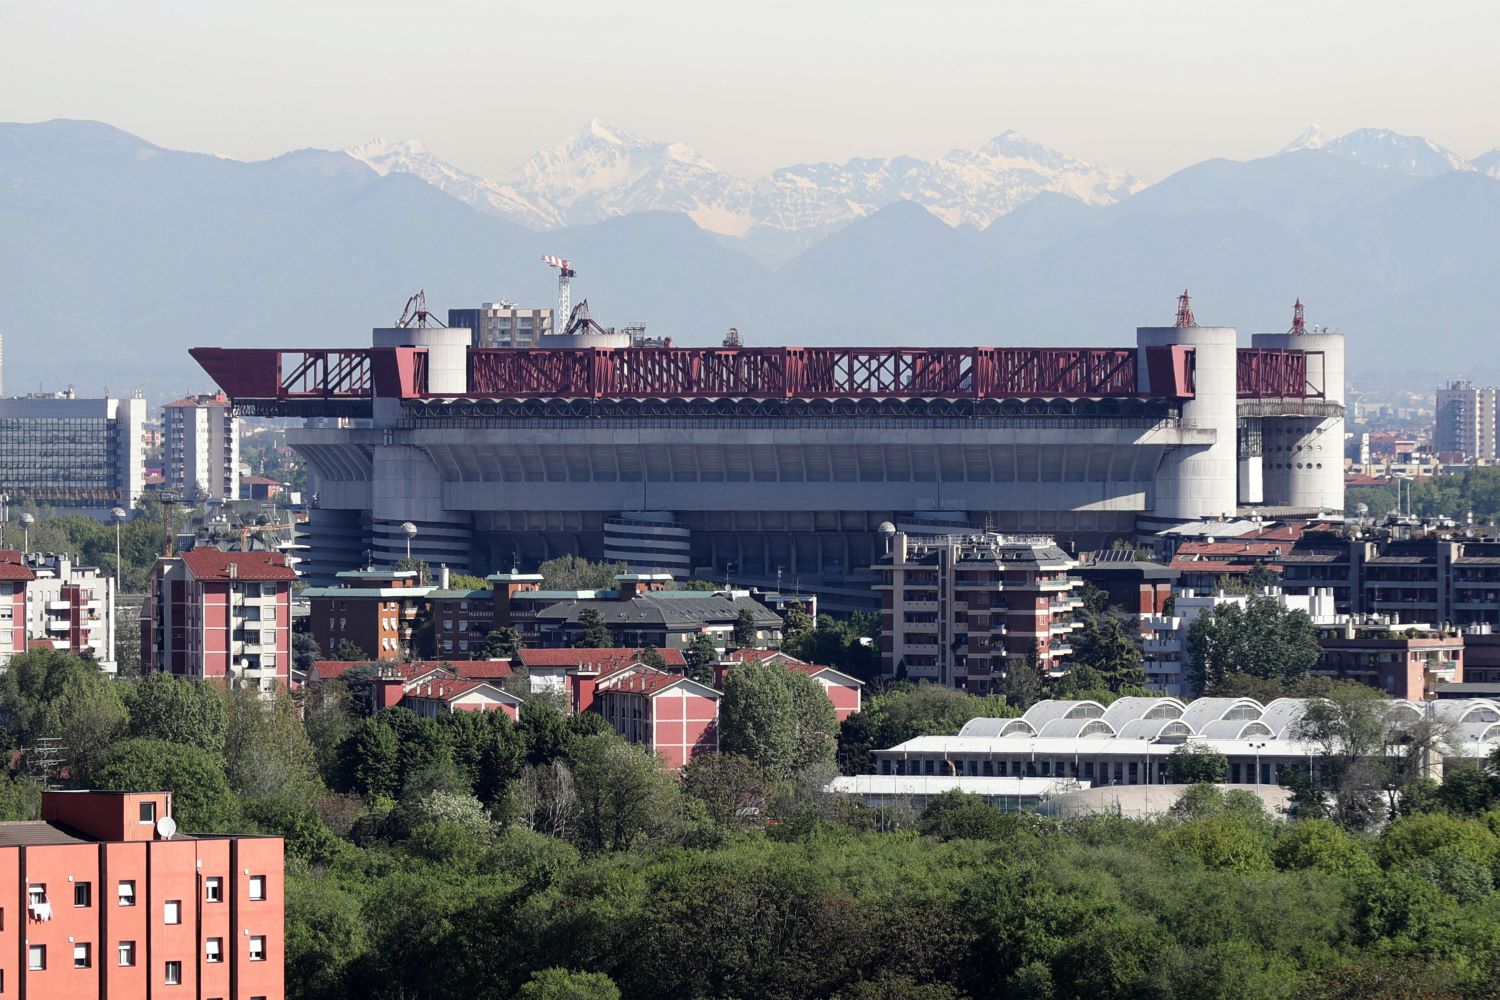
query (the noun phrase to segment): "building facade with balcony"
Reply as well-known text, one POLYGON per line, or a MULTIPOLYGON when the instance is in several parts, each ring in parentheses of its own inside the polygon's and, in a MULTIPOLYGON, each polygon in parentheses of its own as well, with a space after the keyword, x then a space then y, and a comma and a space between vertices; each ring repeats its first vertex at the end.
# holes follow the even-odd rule
POLYGON ((45 643, 48 648, 92 659, 108 672, 115 671, 115 614, 116 580, 96 567, 77 565, 64 555, 34 553, 26 555, 26 563, 35 576, 27 585, 27 635, 31 643, 45 643))
POLYGON ((11 658, 28 650, 27 589, 34 576, 20 552, 15 550, 0 550, 0 667, 8 666, 11 658))
POLYGON ((291 586, 296 576, 281 553, 232 552, 203 548, 158 560, 142 619, 142 662, 145 669, 166 670, 180 676, 255 684, 263 690, 290 682, 291 650, 291 586))
POLYGON ((239 419, 230 401, 222 394, 185 397, 165 405, 163 413, 163 459, 164 487, 187 497, 198 495, 213 499, 236 499, 240 498, 239 475, 239 419))
POLYGON ((882 671, 888 676, 905 675, 982 693, 997 685, 1011 662, 1035 655, 1040 669, 1053 675, 1065 672, 1071 632, 1082 626, 1073 619, 1083 581, 1073 573, 1078 564, 1048 537, 994 534, 919 536, 900 532, 890 535, 890 553, 876 567, 882 626, 882 671))
POLYGON ((354 644, 369 660, 406 659, 413 655, 412 640, 426 599, 433 588, 421 585, 417 571, 365 569, 337 573, 338 586, 305 589, 301 596, 309 601, 309 624, 313 637, 323 651, 332 657, 344 642, 354 644))
POLYGON ((1441 685, 1465 683, 1465 638, 1462 633, 1425 627, 1392 628, 1380 623, 1348 623, 1325 632, 1320 640, 1322 654, 1312 673, 1342 681, 1353 681, 1376 689, 1392 698, 1418 701, 1437 697, 1437 690, 1441 685))
POLYGON ((0 996, 47 1000, 145 1000, 150 997, 198 1000, 284 1000, 284 851, 281 837, 176 834, 170 792, 44 791, 41 820, 0 823, 0 928, 0 996))

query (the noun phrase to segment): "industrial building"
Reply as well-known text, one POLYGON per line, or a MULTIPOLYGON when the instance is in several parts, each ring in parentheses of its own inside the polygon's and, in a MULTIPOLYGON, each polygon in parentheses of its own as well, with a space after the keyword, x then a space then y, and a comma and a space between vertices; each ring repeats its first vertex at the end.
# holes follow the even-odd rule
POLYGON ((57 508, 62 512, 108 518, 113 507, 131 508, 139 499, 144 489, 143 435, 147 404, 139 394, 130 398, 78 398, 71 389, 60 393, 0 399, 0 487, 7 503, 57 508))
MULTIPOLYGON (((880 775, 949 775, 1065 778, 1093 784, 1163 784, 1168 782, 1168 763, 1173 752, 1187 744, 1204 745, 1228 758, 1230 783, 1277 784, 1284 769, 1304 766, 1323 753, 1321 747, 1298 738, 1296 725, 1306 712, 1307 699, 1280 698, 1265 705, 1249 698, 1200 698, 1187 703, 1174 698, 1124 697, 1106 706, 1093 701, 1040 701, 1019 718, 970 720, 956 735, 920 736, 888 749, 873 751, 880 775)), ((1480 762, 1500 746, 1500 703, 1482 699, 1432 701, 1386 701, 1386 724, 1395 729, 1435 717, 1452 736, 1433 764, 1434 777, 1440 777, 1444 760, 1480 762)))
POLYGON ((370 348, 274 350, 198 348, 191 352, 242 413, 317 418, 288 437, 314 474, 317 502, 309 526, 311 582, 331 584, 333 572, 361 565, 367 549, 384 565, 406 555, 481 573, 574 553, 599 560, 612 551, 656 563, 631 569, 707 576, 770 589, 781 579, 821 596, 826 609, 871 608, 882 521, 908 531, 1045 533, 1070 547, 1091 548, 1179 523, 1255 509, 1287 517, 1343 511, 1343 338, 1305 329, 1299 312, 1290 333, 1256 334, 1244 349, 1234 328, 1197 325, 1184 294, 1175 325, 1139 328, 1130 346, 1073 348, 727 347, 475 348, 471 329, 425 325, 423 316, 375 332, 370 348))
POLYGON ((0 995, 38 1000, 144 1000, 151 997, 190 1000, 283 1000, 285 994, 284 844, 280 837, 178 832, 171 792, 43 791, 40 820, 0 823, 0 941, 0 995))

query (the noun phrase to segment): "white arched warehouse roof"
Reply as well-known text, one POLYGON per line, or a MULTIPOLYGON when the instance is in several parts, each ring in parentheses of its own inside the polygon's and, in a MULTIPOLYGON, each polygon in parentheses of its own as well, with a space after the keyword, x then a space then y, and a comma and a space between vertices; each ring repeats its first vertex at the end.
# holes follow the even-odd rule
POLYGON ((1259 738, 1273 739, 1275 735, 1265 723, 1259 720, 1227 719, 1220 719, 1208 723, 1200 729, 1198 735, 1205 739, 1232 740, 1243 740, 1259 738))
POLYGON ((1093 700, 1049 700, 1039 701, 1030 707, 1021 717, 1039 731, 1047 723, 1057 719, 1090 718, 1102 718, 1106 712, 1104 706, 1093 700))
POLYGON ((1241 719, 1248 720, 1260 718, 1262 711, 1262 707, 1259 702, 1248 698, 1210 698, 1198 698, 1188 704, 1181 718, 1196 731, 1200 731, 1212 721, 1241 719))
POLYGON ((1466 743, 1500 743, 1500 723, 1486 722, 1474 722, 1457 725, 1453 734, 1457 742, 1466 743))
POLYGON ((1059 718, 1046 723, 1038 732, 1038 738, 1060 737, 1065 738, 1089 738, 1110 739, 1118 735, 1113 727, 1100 718, 1059 718))
POLYGON ((1433 704, 1433 712, 1440 721, 1454 725, 1500 722, 1500 705, 1485 699, 1468 699, 1466 700, 1438 701, 1433 704))
POLYGON ((1184 704, 1176 698, 1128 696, 1117 699, 1106 708, 1103 719, 1119 731, 1128 723, 1137 720, 1176 719, 1181 718, 1185 710, 1184 704))
POLYGON ((1190 726, 1178 719, 1147 718, 1132 720, 1119 729, 1119 737, 1123 739, 1143 739, 1152 741, 1171 740, 1187 740, 1197 735, 1190 726))
POLYGON ((973 719, 964 725, 958 734, 959 738, 997 738, 1015 736, 1036 736, 1036 729, 1022 718, 994 718, 982 717, 973 719))
POLYGON ((1307 699, 1278 698, 1267 705, 1260 719, 1272 732, 1276 739, 1291 739, 1291 727, 1306 713, 1307 699))

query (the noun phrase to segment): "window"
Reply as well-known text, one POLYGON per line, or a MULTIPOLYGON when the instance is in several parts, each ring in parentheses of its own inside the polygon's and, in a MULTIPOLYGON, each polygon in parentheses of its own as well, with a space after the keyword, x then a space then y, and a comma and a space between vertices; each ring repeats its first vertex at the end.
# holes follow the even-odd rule
POLYGON ((167 961, 165 964, 165 983, 168 985, 177 985, 181 984, 181 961, 167 961))
POLYGON ((266 938, 263 936, 251 936, 249 943, 249 961, 264 961, 266 957, 266 938))
POLYGON ((181 924, 181 901, 175 900, 169 900, 164 902, 164 923, 170 925, 181 924))
POLYGON ((122 880, 118 885, 118 905, 123 906, 134 906, 136 901, 135 892, 135 880, 122 880))
POLYGON ((85 881, 75 882, 74 889, 74 907, 89 907, 91 904, 91 883, 85 881))
POLYGON ((266 877, 262 875, 251 876, 249 880, 249 899, 254 900, 264 900, 266 888, 266 877))
POLYGON ((139 822, 142 824, 155 824, 157 817, 156 811, 157 807, 154 801, 142 802, 139 807, 139 822))
POLYGON ((91 967, 91 945, 88 943, 79 943, 74 945, 73 952, 73 962, 74 968, 87 968, 91 967))
POLYGON ((205 902, 216 903, 222 901, 222 877, 210 877, 205 879, 205 902))
POLYGON ((222 949, 223 943, 222 938, 213 937, 206 940, 205 949, 205 961, 209 963, 217 963, 222 962, 222 949))
POLYGON ((45 970, 46 966, 46 945, 31 945, 28 949, 28 970, 37 971, 45 970))
POLYGON ((260 587, 260 595, 263 597, 274 597, 277 593, 277 585, 273 583, 262 583, 260 587))
POLYGON ((118 964, 122 967, 131 967, 135 965, 135 951, 136 947, 134 941, 122 941, 118 943, 118 964))
POLYGON ((47 901, 45 884, 37 883, 31 883, 28 888, 28 902, 29 906, 34 907, 44 905, 47 901))

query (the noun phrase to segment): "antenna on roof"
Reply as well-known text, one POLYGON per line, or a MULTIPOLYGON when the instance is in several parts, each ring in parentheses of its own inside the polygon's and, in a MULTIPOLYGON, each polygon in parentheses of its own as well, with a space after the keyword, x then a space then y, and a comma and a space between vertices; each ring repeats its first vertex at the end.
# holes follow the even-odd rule
POLYGON ((1189 291, 1185 289, 1178 299, 1178 307, 1175 324, 1179 328, 1188 328, 1197 326, 1191 307, 1189 291))

